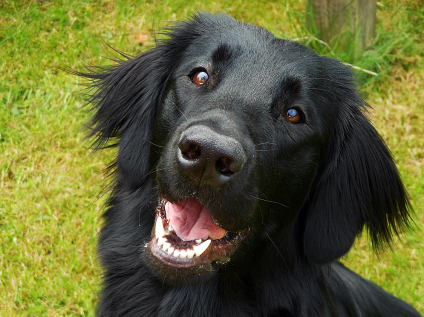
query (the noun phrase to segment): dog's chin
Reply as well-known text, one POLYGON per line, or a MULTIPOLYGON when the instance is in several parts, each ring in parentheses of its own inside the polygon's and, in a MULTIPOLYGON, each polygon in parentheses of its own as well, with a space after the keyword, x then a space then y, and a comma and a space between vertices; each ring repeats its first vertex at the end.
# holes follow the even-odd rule
POLYGON ((219 270, 219 267, 231 261, 231 257, 239 247, 241 243, 249 234, 249 229, 237 232, 230 232, 218 226, 213 220, 208 209, 195 198, 183 198, 179 203, 174 204, 161 197, 156 210, 156 215, 152 233, 152 239, 146 246, 147 259, 155 274, 164 282, 171 285, 185 284, 195 282, 209 277, 219 270))

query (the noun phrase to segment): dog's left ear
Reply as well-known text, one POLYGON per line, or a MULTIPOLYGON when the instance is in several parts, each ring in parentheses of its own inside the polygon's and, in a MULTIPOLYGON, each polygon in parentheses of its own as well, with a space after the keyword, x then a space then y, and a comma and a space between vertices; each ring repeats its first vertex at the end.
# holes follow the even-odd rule
POLYGON ((410 219, 408 211, 411 207, 404 187, 391 155, 383 140, 365 116, 363 112, 368 105, 357 95, 350 72, 339 62, 325 58, 331 72, 331 87, 327 86, 325 90, 333 92, 338 114, 333 124, 330 143, 312 187, 310 196, 304 207, 304 233, 303 238, 304 252, 309 260, 319 263, 326 263, 341 257, 349 251, 356 237, 366 225, 374 247, 377 251, 382 245, 390 243, 393 234, 398 234, 410 219))

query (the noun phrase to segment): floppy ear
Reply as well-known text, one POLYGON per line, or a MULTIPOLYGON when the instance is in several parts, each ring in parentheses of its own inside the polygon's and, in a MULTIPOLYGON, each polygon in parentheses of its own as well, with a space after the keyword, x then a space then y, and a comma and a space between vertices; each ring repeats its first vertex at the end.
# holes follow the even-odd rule
POLYGON ((381 137, 367 119, 363 113, 367 105, 358 97, 354 88, 350 74, 341 64, 335 61, 331 61, 332 67, 331 73, 333 77, 332 84, 338 83, 339 87, 330 87, 332 91, 339 97, 335 97, 337 104, 335 109, 339 109, 331 134, 330 144, 323 159, 304 211, 305 219, 303 240, 305 253, 309 260, 320 263, 326 263, 341 257, 349 251, 356 237, 366 225, 374 247, 377 251, 382 245, 390 243, 393 233, 397 234, 408 223, 410 203, 390 153, 381 137))
POLYGON ((161 58, 163 47, 159 46, 136 57, 119 52, 124 59, 115 60, 115 65, 103 67, 89 67, 89 73, 76 73, 91 80, 89 102, 94 115, 91 121, 91 131, 88 137, 94 137, 93 146, 95 150, 108 146, 119 146, 118 161, 112 164, 110 168, 119 168, 119 177, 125 180, 126 185, 133 187, 138 185, 148 169, 147 160, 142 158, 149 153, 149 142, 156 109, 165 85, 169 72, 163 72, 163 62, 161 58), (131 158, 123 158, 121 154, 130 152, 131 158), (121 150, 131 145, 131 151, 123 151, 121 150), (110 140, 115 140, 114 144, 108 145, 110 140), (123 161, 132 163, 124 165, 123 161))

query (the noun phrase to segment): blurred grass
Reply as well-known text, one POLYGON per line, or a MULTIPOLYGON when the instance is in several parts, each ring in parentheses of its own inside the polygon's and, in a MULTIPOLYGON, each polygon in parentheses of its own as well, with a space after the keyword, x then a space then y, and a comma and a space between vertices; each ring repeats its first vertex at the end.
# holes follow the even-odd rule
MULTIPOLYGON (((114 149, 91 155, 83 127, 89 115, 82 109, 82 86, 78 79, 58 70, 65 66, 80 70, 84 64, 97 65, 107 63, 108 52, 103 42, 128 53, 136 54, 154 45, 154 34, 169 21, 184 19, 196 10, 221 11, 243 21, 260 25, 272 31, 277 37, 310 39, 301 41, 323 55, 334 56, 328 47, 317 42, 304 26, 305 3, 291 0, 272 3, 265 1, 248 2, 223 0, 207 2, 198 0, 138 1, 95 0, 75 1, 4 1, 0 2, 0 240, 2 248, 0 255, 0 316, 93 316, 101 275, 95 252, 97 235, 101 225, 101 213, 105 198, 100 195, 106 184, 101 177, 103 169, 114 154, 114 149)), ((377 256, 373 254, 366 237, 360 238, 351 252, 343 261, 348 266, 392 293, 408 301, 424 313, 424 197, 424 89, 424 9, 419 0, 383 1, 378 8, 376 42, 359 56, 348 50, 337 53, 337 58, 378 73, 376 77, 358 71, 360 86, 373 108, 373 121, 393 152, 416 211, 414 228, 404 233, 394 248, 377 256)))

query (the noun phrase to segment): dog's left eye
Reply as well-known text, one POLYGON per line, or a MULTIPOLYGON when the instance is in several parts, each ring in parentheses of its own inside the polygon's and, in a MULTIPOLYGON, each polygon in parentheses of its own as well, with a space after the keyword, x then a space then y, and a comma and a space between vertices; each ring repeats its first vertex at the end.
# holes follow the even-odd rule
POLYGON ((202 70, 195 72, 191 77, 192 82, 199 86, 205 85, 209 78, 209 76, 206 71, 202 70))
POLYGON ((302 115, 301 111, 295 108, 291 108, 284 112, 284 116, 285 120, 291 123, 301 123, 303 119, 303 115, 302 115))

